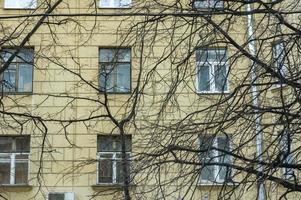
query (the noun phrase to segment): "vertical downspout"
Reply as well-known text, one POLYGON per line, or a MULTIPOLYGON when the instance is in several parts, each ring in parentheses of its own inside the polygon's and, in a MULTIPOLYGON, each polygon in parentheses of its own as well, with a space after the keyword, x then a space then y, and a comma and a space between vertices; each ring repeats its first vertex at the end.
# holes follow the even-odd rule
MULTIPOLYGON (((255 43, 254 38, 253 21, 253 17, 251 13, 251 10, 252 12, 251 6, 251 2, 247 3, 247 11, 251 14, 248 14, 247 19, 248 41, 248 47, 251 54, 251 55, 255 57, 256 55, 255 43)), ((256 111, 255 113, 255 123, 256 145, 256 153, 259 161, 261 162, 262 160, 262 132, 260 131, 261 127, 261 116, 256 111)), ((252 62, 251 77, 251 81, 252 85, 251 87, 252 97, 253 101, 252 102, 254 107, 258 107, 258 93, 256 83, 256 66, 253 60, 252 62)), ((258 181, 258 200, 265 200, 265 191, 264 184, 262 178, 262 176, 259 176, 258 181)), ((263 172, 263 167, 260 163, 258 166, 258 170, 259 172, 263 172)))

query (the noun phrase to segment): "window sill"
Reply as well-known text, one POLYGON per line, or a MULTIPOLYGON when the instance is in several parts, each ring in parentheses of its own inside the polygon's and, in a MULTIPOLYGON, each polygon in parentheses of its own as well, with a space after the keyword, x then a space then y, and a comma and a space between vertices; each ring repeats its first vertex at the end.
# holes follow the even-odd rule
POLYGON ((221 187, 225 186, 229 187, 233 186, 232 187, 236 185, 236 184, 232 182, 233 183, 229 182, 225 183, 226 182, 211 182, 207 181, 209 182, 201 182, 197 184, 197 186, 204 187, 221 187))
POLYGON ((24 184, 1 184, 0 187, 1 188, 6 191, 14 191, 12 192, 19 191, 27 191, 31 190, 33 186, 32 185, 24 184))
POLYGON ((216 95, 225 94, 230 94, 230 91, 197 91, 196 93, 200 95, 208 95, 206 94, 211 95, 212 94, 213 95, 218 94, 216 95))
POLYGON ((27 96, 32 95, 33 95, 33 92, 3 92, 3 94, 2 92, 3 96, 14 95, 29 95, 27 96))
POLYGON ((98 9, 125 9, 125 10, 133 8, 131 7, 133 6, 123 7, 107 7, 99 6, 98 9))
POLYGON ((102 94, 115 95, 113 94, 118 95, 128 95, 133 93, 130 91, 128 92, 100 92, 97 94, 104 95, 102 94))
POLYGON ((5 7, 2 9, 7 10, 34 10, 38 8, 17 8, 19 7, 13 8, 14 7, 10 8, 5 8, 5 7))
POLYGON ((278 90, 286 88, 288 86, 285 84, 274 84, 271 88, 271 90, 278 90))
MULTIPOLYGON (((100 183, 90 186, 94 189, 122 189, 123 185, 124 184, 112 183, 100 183)), ((134 184, 130 184, 129 187, 133 187, 137 185, 134 184)))

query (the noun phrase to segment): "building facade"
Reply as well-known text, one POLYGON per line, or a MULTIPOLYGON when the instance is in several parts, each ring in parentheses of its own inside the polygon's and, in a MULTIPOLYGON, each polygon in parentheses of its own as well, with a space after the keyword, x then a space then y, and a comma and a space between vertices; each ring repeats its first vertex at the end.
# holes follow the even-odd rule
POLYGON ((109 199, 200 199, 204 200, 221 199, 281 199, 283 195, 289 199, 300 199, 299 167, 300 99, 300 21, 298 17, 299 2, 252 2, 248 10, 248 2, 234 2, 211 0, 194 1, 68 0, 0 0, 1 89, 0 179, 0 198, 12 200, 37 199, 62 200, 109 199))

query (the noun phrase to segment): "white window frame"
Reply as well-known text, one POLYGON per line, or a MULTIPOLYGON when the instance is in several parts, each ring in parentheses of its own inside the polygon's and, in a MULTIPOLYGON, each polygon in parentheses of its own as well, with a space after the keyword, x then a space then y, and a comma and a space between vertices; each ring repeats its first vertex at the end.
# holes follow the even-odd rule
MULTIPOLYGON (((202 179, 201 172, 200 173, 199 184, 204 185, 221 184, 225 182, 225 179, 220 177, 220 168, 223 166, 215 165, 210 165, 213 167, 214 173, 214 177, 215 177, 213 181, 206 179, 202 179)), ((210 150, 208 151, 213 151, 213 158, 209 160, 214 163, 218 163, 218 157, 219 159, 218 151, 216 150, 210 150)), ((216 136, 213 138, 213 142, 211 147, 218 148, 218 138, 228 138, 224 136, 216 136)), ((231 149, 230 138, 229 136, 228 139, 229 149, 231 149)), ((198 140, 199 142, 199 147, 201 143, 201 137, 203 136, 199 136, 198 140)), ((228 163, 231 163, 232 161, 231 156, 228 163)), ((205 158, 203 159, 209 159, 209 157, 205 158)), ((231 171, 230 173, 232 173, 231 171)))
POLYGON ((119 2, 124 1, 128 1, 128 4, 124 5, 115 6, 117 5, 113 4, 115 3, 113 2, 117 0, 99 0, 99 8, 131 8, 132 6, 132 0, 119 0, 119 2), (103 5, 102 2, 104 1, 108 1, 108 5, 103 5))
POLYGON ((4 0, 4 8, 7 9, 33 9, 37 8, 37 0, 4 0))
MULTIPOLYGON (((3 93, 12 94, 31 94, 33 91, 33 85, 34 57, 34 52, 33 48, 25 48, 21 49, 14 59, 10 64, 8 68, 0 75, 0 83, 1 81, 0 87, 3 92, 3 93), (19 87, 22 79, 20 79, 20 69, 23 64, 29 65, 26 67, 31 67, 31 90, 29 91, 23 91, 20 89, 23 88, 23 89, 24 90, 24 84, 22 84, 22 86, 23 87, 19 87), (15 76, 14 83, 15 81, 15 86, 14 90, 5 90, 5 84, 4 79, 5 73, 9 72, 10 71, 15 71, 15 76), (30 51, 29 52, 31 56, 32 56, 32 60, 31 61, 27 61, 20 58, 18 54, 21 53, 25 53, 21 51, 24 50, 30 51)), ((3 52, 10 51, 11 55, 12 54, 15 52, 15 49, 11 48, 3 48, 1 51, 3 52)), ((5 62, 7 60, 5 59, 1 62, 5 62)), ((8 59, 10 56, 7 58, 8 59)))
POLYGON ((49 194, 48 192, 47 199, 47 200, 51 200, 49 196, 51 194, 64 194, 64 200, 74 200, 75 199, 75 195, 74 192, 50 192, 49 194))
MULTIPOLYGON (((122 152, 112 151, 107 151, 103 152, 98 152, 97 155, 97 160, 106 160, 109 158, 103 158, 102 155, 107 154, 111 154, 112 156, 112 163, 113 161, 112 168, 112 182, 108 183, 102 182, 100 182, 99 177, 99 162, 97 162, 97 184, 109 184, 107 185, 116 184, 122 184, 122 182, 117 182, 117 162, 122 160, 122 158, 117 158, 117 154, 122 155, 122 152)), ((130 159, 131 156, 131 152, 126 152, 126 153, 130 159)), ((131 160, 129 160, 129 166, 130 164, 129 168, 131 168, 131 160)))
MULTIPOLYGON (((30 158, 29 157, 30 153, 26 152, 8 152, 6 153, 0 153, 0 156, 3 156, 10 157, 10 159, 5 159, 0 157, 0 163, 10 163, 10 181, 9 185, 19 185, 17 184, 15 182, 16 170, 15 172, 16 160, 17 160, 16 157, 18 155, 27 155, 28 158, 26 159, 17 159, 20 161, 27 163, 28 168, 27 175, 27 176, 29 180, 30 170, 30 161, 29 163, 30 158)), ((16 146, 15 139, 13 139, 13 148, 17 148, 14 146, 16 146)), ((28 179, 26 182, 27 183, 21 183, 20 185, 23 185, 28 183, 28 179)))
MULTIPOLYGON (((229 83, 228 76, 228 62, 226 61, 209 61, 196 61, 196 79, 197 93, 203 94, 204 93, 229 93, 229 86, 228 81, 229 83), (215 79, 214 68, 217 66, 224 66, 226 69, 226 76, 227 74, 226 81, 226 90, 220 90, 222 91, 216 90, 215 82, 214 77, 215 79), (210 89, 208 91, 200 90, 200 85, 199 78, 200 68, 203 66, 208 66, 209 68, 209 80, 210 82, 209 87, 210 89)), ((207 49, 210 50, 215 50, 215 49, 207 49)), ((226 49, 223 50, 227 51, 226 49)))
POLYGON ((132 74, 131 75, 132 65, 132 59, 131 54, 132 56, 131 48, 126 47, 118 48, 109 48, 103 47, 105 48, 99 48, 99 89, 101 93, 121 94, 124 94, 131 93, 132 87, 132 82, 131 78, 132 74), (101 50, 109 50, 114 52, 115 53, 115 57, 118 57, 118 54, 120 50, 125 50, 129 51, 130 55, 129 61, 120 61, 116 60, 108 61, 103 61, 101 60, 101 56, 100 54, 101 50), (124 87, 124 85, 118 89, 118 81, 119 83, 118 74, 117 76, 119 67, 115 66, 118 64, 128 64, 129 66, 129 88, 124 87), (107 70, 111 72, 107 75, 112 78, 113 82, 113 86, 111 88, 107 88, 107 85, 102 85, 101 81, 102 75, 103 77, 103 72, 107 73, 107 70), (113 67, 108 70, 103 66, 107 66, 106 65, 113 67), (128 90, 123 90, 125 88, 128 90))

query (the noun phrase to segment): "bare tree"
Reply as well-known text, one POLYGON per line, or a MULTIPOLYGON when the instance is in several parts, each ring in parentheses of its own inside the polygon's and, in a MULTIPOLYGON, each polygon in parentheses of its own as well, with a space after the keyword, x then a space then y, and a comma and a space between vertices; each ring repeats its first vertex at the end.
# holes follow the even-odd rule
MULTIPOLYGON (((82 187, 86 193, 77 198, 96 198, 106 195, 110 198, 131 199, 299 199, 301 188, 299 181, 300 119, 300 1, 294 1, 184 1, 151 1, 133 2, 130 9, 107 10, 98 8, 103 5, 97 1, 74 2, 44 0, 34 9, 10 15, 6 9, 0 17, 2 54, 0 72, 2 77, 1 114, 1 130, 4 134, 31 135, 30 166, 31 166, 29 183, 35 187, 28 193, 28 198, 41 199, 56 188, 82 187), (21 71, 23 65, 33 66, 33 81, 29 89, 22 88, 21 71), (94 190, 86 189, 92 185, 94 190), (32 54, 33 58, 24 57, 32 54)), ((3 178, 1 197, 5 199, 15 198, 5 189, 3 178)), ((17 146, 17 139, 12 139, 13 146, 17 146)), ((12 180, 9 185, 18 185, 12 180)), ((0 149, 2 154, 8 153, 0 149)))

